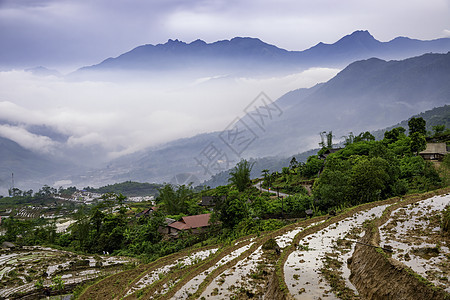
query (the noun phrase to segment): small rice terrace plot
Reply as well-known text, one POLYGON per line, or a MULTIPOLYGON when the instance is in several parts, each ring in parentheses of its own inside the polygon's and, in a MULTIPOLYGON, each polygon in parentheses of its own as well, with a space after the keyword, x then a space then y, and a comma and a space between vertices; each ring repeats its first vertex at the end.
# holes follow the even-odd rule
POLYGON ((317 299, 321 298, 332 299, 339 299, 332 291, 330 284, 324 277, 326 272, 336 272, 344 278, 345 282, 345 288, 350 289, 357 295, 357 290, 348 279, 350 274, 346 264, 348 259, 352 256, 353 248, 353 243, 344 243, 351 238, 357 238, 364 221, 372 219, 381 215, 386 205, 382 205, 364 211, 355 213, 351 216, 320 230, 305 236, 300 240, 296 250, 289 255, 284 266, 284 278, 290 293, 294 298, 301 299, 317 299))
POLYGON ((450 202, 450 194, 442 196, 438 196, 427 199, 399 208, 392 212, 389 220, 380 227, 380 244, 394 248, 393 258, 401 262, 437 286, 442 287, 446 292, 450 292, 450 236, 442 234, 441 227, 441 213, 450 202))
POLYGON ((32 293, 39 293, 36 283, 42 279, 43 288, 52 286, 51 278, 59 275, 66 285, 75 285, 94 278, 115 273, 122 270, 122 265, 130 261, 130 259, 119 258, 115 257, 85 256, 78 255, 73 253, 49 248, 37 247, 25 247, 18 250, 3 252, 0 255, 0 298, 5 298, 16 297, 13 295, 32 293))

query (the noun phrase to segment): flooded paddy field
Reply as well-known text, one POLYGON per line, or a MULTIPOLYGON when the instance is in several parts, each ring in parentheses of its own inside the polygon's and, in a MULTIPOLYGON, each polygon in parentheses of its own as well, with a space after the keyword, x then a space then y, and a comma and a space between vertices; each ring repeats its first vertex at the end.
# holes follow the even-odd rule
MULTIPOLYGON (((127 296, 152 284, 158 280, 162 278, 175 269, 181 269, 187 266, 196 264, 203 260, 212 255, 216 252, 218 248, 211 249, 195 252, 185 257, 182 257, 169 264, 167 264, 161 267, 150 271, 143 276, 132 286, 129 289, 126 293, 126 297, 127 296)), ((164 290, 161 291, 164 292, 164 290)))
POLYGON ((339 271, 346 281, 347 288, 351 289, 357 294, 356 288, 352 285, 348 279, 350 272, 347 267, 347 259, 352 256, 353 245, 346 251, 342 250, 338 251, 338 244, 342 244, 342 240, 354 237, 355 231, 359 230, 365 221, 372 219, 381 215, 386 206, 385 204, 368 210, 356 213, 352 216, 335 223, 300 240, 297 250, 293 251, 289 256, 284 266, 285 281, 290 293, 297 299, 340 299, 331 292, 331 286, 322 275, 325 261, 331 258, 338 262, 339 267, 339 271))
POLYGON ((58 276, 63 280, 65 285, 80 284, 98 277, 112 274, 123 270, 124 266, 129 263, 134 263, 133 259, 119 257, 105 256, 88 256, 75 254, 70 252, 35 246, 37 247, 24 247, 11 250, 2 250, 0 253, 0 298, 13 299, 20 295, 34 292, 38 292, 39 286, 38 282, 42 284, 42 289, 49 288, 52 284, 52 279, 58 276))
POLYGON ((441 287, 448 292, 450 292, 450 237, 441 233, 441 214, 447 205, 450 205, 450 195, 448 195, 434 197, 414 203, 398 209, 392 212, 391 217, 384 225, 380 227, 380 244, 386 247, 392 247, 393 251, 392 257, 409 267, 415 272, 428 280, 437 286, 441 287))

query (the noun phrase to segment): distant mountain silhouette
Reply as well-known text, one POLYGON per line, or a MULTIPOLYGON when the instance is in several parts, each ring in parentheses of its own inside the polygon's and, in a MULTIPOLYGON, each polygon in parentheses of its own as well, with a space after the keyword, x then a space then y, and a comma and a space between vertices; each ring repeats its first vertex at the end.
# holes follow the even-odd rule
POLYGON ((71 75, 83 77, 96 72, 146 72, 153 73, 176 72, 191 73, 198 76, 216 74, 245 75, 265 74, 269 76, 274 73, 286 72, 291 73, 311 67, 343 67, 356 60, 365 59, 376 57, 382 59, 402 59, 431 52, 436 53, 445 53, 450 51, 450 38, 444 38, 428 41, 415 40, 404 37, 399 37, 387 42, 381 42, 377 40, 367 31, 356 31, 332 44, 319 43, 313 47, 303 51, 288 51, 266 43, 256 38, 238 37, 228 40, 219 41, 209 44, 201 40, 188 43, 177 40, 170 40, 164 44, 140 46, 115 58, 109 58, 98 64, 82 68, 71 75))

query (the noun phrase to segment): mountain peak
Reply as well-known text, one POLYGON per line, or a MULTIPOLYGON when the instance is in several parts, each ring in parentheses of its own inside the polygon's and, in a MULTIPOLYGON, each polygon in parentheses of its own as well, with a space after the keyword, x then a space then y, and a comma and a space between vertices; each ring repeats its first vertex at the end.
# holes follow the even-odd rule
POLYGON ((357 30, 359 31, 355 31, 349 35, 347 35, 340 39, 337 43, 350 41, 354 41, 371 42, 375 41, 378 42, 367 30, 357 30))

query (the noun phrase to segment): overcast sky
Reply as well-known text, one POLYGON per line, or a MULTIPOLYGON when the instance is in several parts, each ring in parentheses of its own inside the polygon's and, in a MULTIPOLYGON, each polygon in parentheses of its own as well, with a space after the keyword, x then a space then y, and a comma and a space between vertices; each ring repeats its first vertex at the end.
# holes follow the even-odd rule
POLYGON ((68 0, 0 0, 0 66, 16 67, 32 67, 40 65, 67 71, 86 65, 97 63, 108 57, 114 57, 139 45, 164 43, 169 39, 178 39, 189 42, 199 38, 208 42, 240 36, 258 37, 264 41, 289 50, 303 50, 321 42, 332 43, 347 34, 360 29, 367 30, 379 40, 387 41, 399 36, 423 39, 433 39, 450 35, 450 0, 379 0, 375 1, 357 0, 212 0, 68 0))

